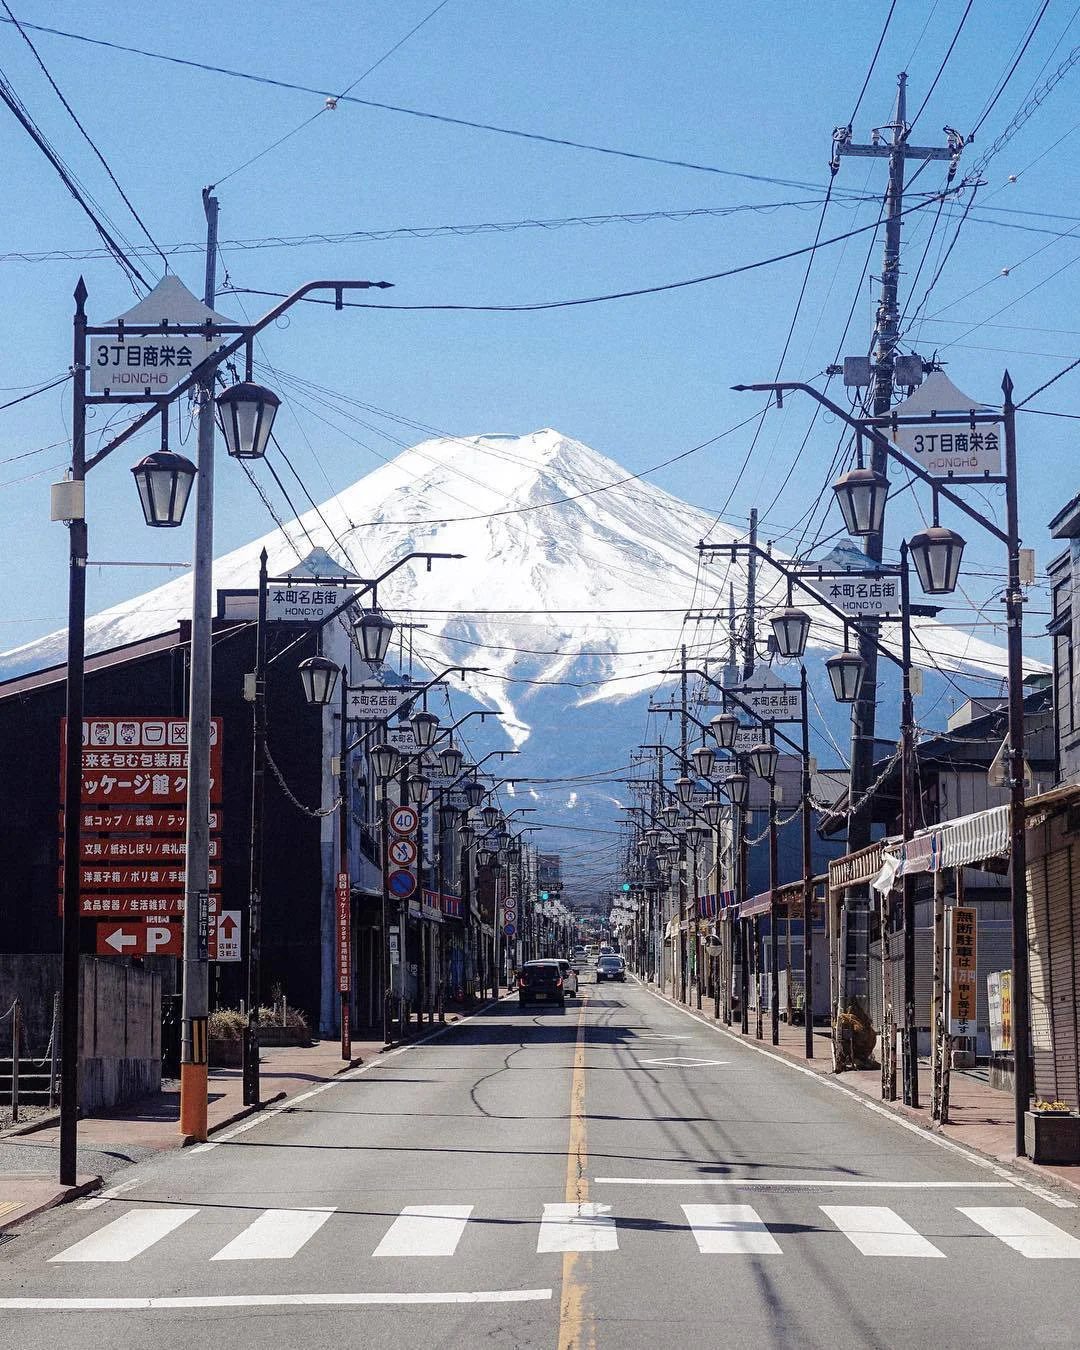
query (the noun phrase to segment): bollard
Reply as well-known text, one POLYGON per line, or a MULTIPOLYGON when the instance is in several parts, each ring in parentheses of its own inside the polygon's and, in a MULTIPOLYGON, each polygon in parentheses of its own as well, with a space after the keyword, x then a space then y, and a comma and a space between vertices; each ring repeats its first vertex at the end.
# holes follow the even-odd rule
POLYGON ((19 1118, 19 1082, 20 1060, 21 1016, 21 1000, 17 995, 12 1007, 12 1076, 11 1099, 11 1115, 12 1123, 17 1123, 19 1118))

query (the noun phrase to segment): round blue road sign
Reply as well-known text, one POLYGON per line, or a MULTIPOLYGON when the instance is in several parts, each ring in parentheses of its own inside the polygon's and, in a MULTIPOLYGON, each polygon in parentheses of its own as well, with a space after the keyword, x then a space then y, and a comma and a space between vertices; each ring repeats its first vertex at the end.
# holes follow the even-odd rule
POLYGON ((387 883, 389 893, 398 898, 405 898, 411 895, 416 889, 416 879, 411 872, 402 869, 390 872, 387 883))
POLYGON ((504 932, 507 937, 513 937, 516 931, 516 927, 514 923, 511 922, 504 925, 504 932))

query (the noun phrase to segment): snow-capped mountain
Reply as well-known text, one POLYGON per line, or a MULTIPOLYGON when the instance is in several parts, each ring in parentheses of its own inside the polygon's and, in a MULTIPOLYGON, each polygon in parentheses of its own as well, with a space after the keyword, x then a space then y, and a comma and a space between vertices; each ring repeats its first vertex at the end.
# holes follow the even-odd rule
MULTIPOLYGON (((373 577, 412 549, 465 555, 461 560, 407 565, 380 588, 379 603, 396 617, 427 625, 413 635, 419 660, 436 669, 456 661, 488 669, 466 681, 471 696, 502 712, 513 743, 528 749, 528 773, 561 776, 626 765, 644 727, 645 696, 663 682, 684 641, 693 667, 711 655, 717 673, 726 651, 726 611, 731 596, 742 627, 747 564, 717 556, 700 562, 696 545, 704 536, 717 545, 746 537, 572 438, 546 428, 520 437, 499 435, 431 439, 407 450, 300 518, 217 559, 213 575, 216 588, 254 588, 260 551, 268 549, 270 575, 287 575, 317 548, 359 576, 373 577), (688 610, 725 618, 683 625, 688 610)), ((87 650, 93 652, 167 631, 190 612, 190 577, 184 576, 104 611, 87 622, 87 650)), ((928 619, 918 619, 914 653, 950 672, 1003 672, 1003 652, 986 642, 928 619)), ((846 711, 833 705, 820 661, 841 642, 838 626, 825 610, 798 600, 813 613, 811 678, 843 744, 846 711)), ((65 636, 60 632, 0 655, 0 678, 63 662, 65 636)), ((557 806, 611 823, 600 803, 620 796, 615 775, 611 789, 563 793, 557 806)), ((758 600, 764 608, 785 603, 784 587, 764 569, 758 576, 758 600)), ((894 723, 883 714, 882 733, 894 723)))

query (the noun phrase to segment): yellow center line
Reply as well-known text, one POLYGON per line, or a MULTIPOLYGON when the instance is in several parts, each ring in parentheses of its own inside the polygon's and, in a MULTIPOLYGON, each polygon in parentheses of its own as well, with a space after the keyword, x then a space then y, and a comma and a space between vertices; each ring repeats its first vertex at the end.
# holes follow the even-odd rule
MULTIPOLYGON (((565 1202, 580 1205, 588 1199, 587 1154, 587 1131, 585 1101, 585 1039, 588 990, 582 996, 578 1021, 570 1100, 565 1202)), ((564 1252, 563 1257, 558 1350, 591 1350, 595 1345, 595 1329, 592 1315, 586 1306, 586 1296, 591 1278, 591 1257, 588 1253, 564 1252)))

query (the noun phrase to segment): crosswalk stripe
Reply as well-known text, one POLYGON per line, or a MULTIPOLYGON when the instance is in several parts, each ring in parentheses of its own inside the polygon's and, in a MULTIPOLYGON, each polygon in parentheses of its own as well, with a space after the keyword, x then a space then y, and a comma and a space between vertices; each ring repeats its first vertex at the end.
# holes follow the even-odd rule
POLYGON ((700 1252, 704 1254, 733 1254, 782 1255, 781 1249, 758 1214, 751 1206, 742 1204, 685 1204, 681 1207, 691 1227, 700 1252))
POLYGON ((890 1208, 879 1206, 842 1206, 822 1205, 821 1209, 826 1215, 863 1255, 874 1257, 944 1258, 945 1254, 920 1234, 890 1208))
POLYGON ((610 1206, 595 1202, 545 1204, 537 1244, 537 1253, 584 1252, 618 1250, 618 1237, 610 1206))
POLYGON ((428 1205, 404 1207, 374 1251, 373 1256, 453 1256, 473 1209, 472 1205, 428 1205))
POLYGON ((1018 1207, 958 1207, 960 1211, 986 1231, 1026 1257, 1032 1259, 1080 1259, 1080 1241, 1026 1208, 1018 1207))
POLYGON ((283 1259, 293 1257, 323 1225, 334 1211, 334 1206, 316 1209, 267 1209, 211 1258, 215 1261, 233 1260, 283 1259))
POLYGON ((126 1262, 137 1256, 173 1231, 199 1211, 194 1208, 169 1207, 157 1209, 135 1209, 128 1212, 51 1258, 51 1262, 126 1262))

